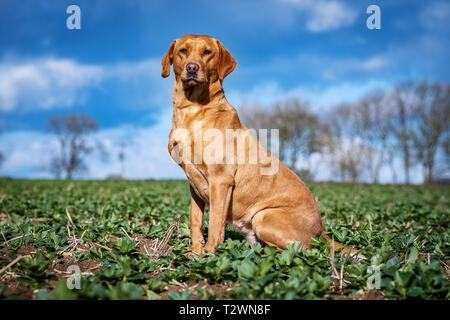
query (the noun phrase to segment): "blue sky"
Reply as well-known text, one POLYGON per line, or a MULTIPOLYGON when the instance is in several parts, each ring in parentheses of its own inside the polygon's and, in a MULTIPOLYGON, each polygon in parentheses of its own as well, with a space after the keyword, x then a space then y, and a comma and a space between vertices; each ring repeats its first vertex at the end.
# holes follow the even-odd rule
POLYGON ((44 130, 49 116, 69 112, 86 112, 98 119, 101 129, 98 135, 108 145, 113 156, 106 164, 92 159, 91 170, 82 177, 100 178, 118 171, 119 165, 114 156, 120 142, 127 142, 127 178, 183 178, 183 172, 172 163, 167 153, 167 138, 170 128, 172 79, 160 78, 160 60, 173 40, 187 33, 208 34, 222 41, 238 62, 237 68, 223 83, 229 101, 237 108, 248 101, 266 105, 289 96, 310 101, 312 110, 321 113, 342 101, 354 101, 370 90, 387 89, 397 82, 408 79, 426 79, 432 81, 449 82, 450 3, 446 1, 413 1, 409 0, 385 1, 266 0, 250 1, 95 1, 60 1, 4 0, 0 4, 0 123, 4 130, 0 137, 0 148, 6 158, 0 170, 0 175, 19 177, 49 177, 40 164, 47 161, 54 148, 54 139, 44 130), (66 25, 66 7, 76 3, 81 9, 81 30, 67 30, 66 25), (381 30, 369 30, 366 26, 366 9, 372 3, 381 7, 381 30))

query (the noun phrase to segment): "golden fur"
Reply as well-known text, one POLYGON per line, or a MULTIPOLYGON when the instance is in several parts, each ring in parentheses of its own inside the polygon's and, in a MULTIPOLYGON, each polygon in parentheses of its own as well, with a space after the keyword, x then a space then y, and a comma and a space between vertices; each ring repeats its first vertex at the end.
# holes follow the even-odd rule
MULTIPOLYGON (((240 164, 236 163, 224 164, 182 161, 180 164, 189 179, 191 196, 190 228, 192 241, 191 251, 195 254, 202 254, 205 250, 214 253, 217 246, 224 241, 225 225, 227 221, 240 230, 249 241, 258 241, 264 245, 270 245, 282 249, 289 243, 300 241, 304 248, 310 248, 310 238, 323 236, 322 223, 317 204, 313 196, 302 180, 283 164, 279 162, 277 173, 262 175, 261 170, 279 161, 261 145, 254 136, 247 136, 261 149, 266 151, 271 158, 271 164, 240 164), (208 240, 205 246, 202 231, 204 206, 209 205, 210 212, 208 240)), ((194 123, 200 120, 202 132, 212 128, 219 130, 225 137, 227 128, 239 133, 234 138, 248 134, 248 129, 240 122, 237 112, 226 100, 222 86, 222 80, 236 68, 236 61, 219 41, 207 35, 187 35, 173 41, 162 61, 162 77, 168 77, 172 63, 175 76, 173 95, 173 117, 169 143, 169 151, 173 158, 193 159, 197 156, 201 157, 202 147, 194 147, 194 123), (186 71, 187 63, 194 63, 199 66, 196 79, 190 79, 186 71)), ((335 248, 343 246, 336 243, 335 248)))

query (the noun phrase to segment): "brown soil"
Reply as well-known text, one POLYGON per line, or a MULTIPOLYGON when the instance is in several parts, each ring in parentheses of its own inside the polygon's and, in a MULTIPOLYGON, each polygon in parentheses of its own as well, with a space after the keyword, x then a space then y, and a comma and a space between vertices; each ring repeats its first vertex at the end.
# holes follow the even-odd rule
POLYGON ((24 300, 28 300, 33 298, 34 296, 34 290, 36 290, 29 285, 16 280, 16 279, 12 277, 9 279, 7 278, 0 280, 0 286, 6 284, 7 286, 6 290, 3 293, 4 296, 9 296, 13 295, 18 297, 18 299, 24 300))
POLYGON ((113 242, 115 244, 119 243, 118 242, 118 237, 113 235, 111 235, 108 237, 108 241, 113 242))
MULTIPOLYGON (((46 271, 47 274, 55 276, 59 279, 64 279, 71 275, 67 270, 69 266, 75 264, 79 266, 81 273, 86 275, 98 273, 102 268, 100 261, 92 260, 86 260, 79 262, 69 253, 66 254, 52 262, 46 271)), ((20 276, 10 271, 5 271, 0 277, 0 288, 4 285, 7 286, 2 296, 15 296, 20 299, 23 300, 33 299, 37 290, 27 284, 16 279, 20 276)), ((33 245, 25 245, 18 249, 17 254, 20 255, 31 257, 38 251, 33 245)), ((0 252, 0 259, 3 265, 9 263, 11 259, 7 258, 6 252, 7 248, 3 248, 0 252)), ((58 281, 54 279, 47 279, 44 287, 51 291, 55 286, 58 281)), ((40 249, 45 251, 45 247, 40 249)))
POLYGON ((161 255, 167 255, 171 253, 173 249, 173 246, 171 246, 167 243, 163 243, 158 239, 147 239, 139 235, 133 235, 132 239, 134 239, 136 243, 136 247, 138 248, 141 254, 147 255, 153 258, 156 258, 161 255))
MULTIPOLYGON (((0 287, 5 285, 7 286, 4 292, 3 291, 3 296, 16 296, 20 299, 32 299, 34 296, 34 288, 29 285, 24 283, 17 280, 18 275, 7 270, 0 275, 0 287)), ((23 256, 30 257, 36 252, 36 248, 32 245, 26 245, 18 249, 17 254, 23 256)), ((1 266, 3 267, 10 263, 12 259, 8 258, 7 254, 8 248, 7 246, 0 251, 0 256, 1 266)))
POLYGON ((382 292, 378 290, 374 289, 371 290, 365 291, 363 291, 361 290, 357 292, 353 298, 355 300, 386 300, 386 298, 382 292))
POLYGON ((34 245, 25 245, 20 248, 19 249, 17 252, 18 255, 27 256, 31 256, 37 252, 37 250, 34 245))
POLYGON ((374 289, 366 291, 360 290, 355 293, 352 298, 350 295, 352 291, 351 289, 343 289, 343 291, 339 293, 330 294, 324 296, 324 299, 339 300, 386 300, 386 298, 382 292, 378 290, 374 289))
POLYGON ((86 275, 91 274, 93 275, 99 272, 102 268, 100 261, 92 260, 84 260, 78 263, 75 258, 71 254, 55 260, 49 267, 46 272, 50 275, 55 275, 59 278, 65 278, 69 277, 72 273, 66 272, 70 265, 76 265, 80 268, 81 274, 86 273, 86 275))

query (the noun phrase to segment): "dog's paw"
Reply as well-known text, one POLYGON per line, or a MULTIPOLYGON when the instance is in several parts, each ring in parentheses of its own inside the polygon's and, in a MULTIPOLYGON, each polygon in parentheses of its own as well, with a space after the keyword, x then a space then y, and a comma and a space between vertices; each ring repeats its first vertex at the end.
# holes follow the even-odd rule
POLYGON ((187 254, 188 256, 195 257, 201 256, 205 255, 205 252, 203 247, 199 246, 194 246, 190 248, 188 253, 187 254))
POLYGON ((216 249, 215 246, 210 245, 207 243, 204 248, 204 252, 205 250, 206 252, 215 254, 216 253, 216 249))

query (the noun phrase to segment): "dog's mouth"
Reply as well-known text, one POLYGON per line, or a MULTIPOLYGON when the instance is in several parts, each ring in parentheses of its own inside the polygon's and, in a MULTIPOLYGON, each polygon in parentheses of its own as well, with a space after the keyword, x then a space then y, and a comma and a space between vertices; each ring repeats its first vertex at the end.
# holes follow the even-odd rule
POLYGON ((186 80, 186 82, 191 83, 197 83, 199 82, 196 76, 192 76, 194 77, 188 77, 186 80))
POLYGON ((189 75, 184 79, 183 80, 184 84, 187 85, 192 86, 197 85, 202 82, 197 78, 197 75, 189 75))

